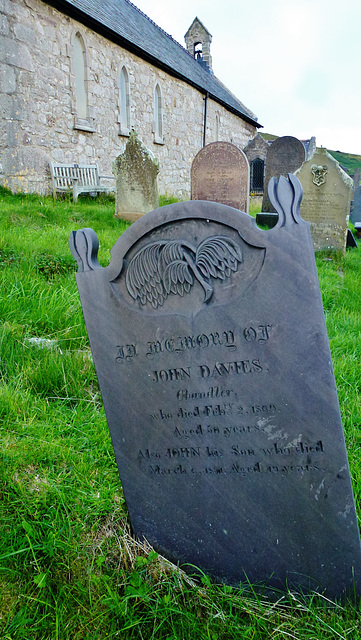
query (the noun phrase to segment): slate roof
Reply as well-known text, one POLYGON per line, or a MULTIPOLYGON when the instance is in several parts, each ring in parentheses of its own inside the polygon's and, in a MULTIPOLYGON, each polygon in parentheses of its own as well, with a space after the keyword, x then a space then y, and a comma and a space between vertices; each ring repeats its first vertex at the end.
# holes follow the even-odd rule
POLYGON ((128 0, 107 0, 103 2, 99 0, 51 0, 46 3, 74 18, 123 47, 133 52, 176 77, 180 78, 217 101, 230 111, 257 127, 261 126, 255 117, 211 72, 199 64, 183 47, 128 0))

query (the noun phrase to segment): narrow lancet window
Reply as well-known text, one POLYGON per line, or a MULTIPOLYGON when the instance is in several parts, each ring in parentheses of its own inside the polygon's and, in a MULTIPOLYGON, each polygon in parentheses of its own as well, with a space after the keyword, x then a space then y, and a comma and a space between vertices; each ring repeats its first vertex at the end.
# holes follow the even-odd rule
POLYGON ((74 68, 75 82, 76 104, 76 113, 78 119, 86 121, 88 116, 87 92, 86 89, 86 75, 85 52, 84 42, 80 34, 76 33, 74 40, 74 68))
POLYGON ((130 93, 129 76, 127 70, 125 66, 123 66, 120 73, 120 133, 123 135, 129 135, 130 131, 130 93))
POLYGON ((154 97, 154 141, 159 144, 163 143, 163 110, 161 89, 158 83, 155 88, 154 97))

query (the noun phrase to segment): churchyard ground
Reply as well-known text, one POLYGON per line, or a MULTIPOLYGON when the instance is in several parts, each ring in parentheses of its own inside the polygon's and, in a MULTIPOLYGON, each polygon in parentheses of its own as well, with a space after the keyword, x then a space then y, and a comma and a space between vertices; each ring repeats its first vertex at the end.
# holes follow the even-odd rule
MULTIPOLYGON (((85 197, 77 203, 37 196, 13 196, 4 190, 0 192, 0 265, 1 291, 0 320, 0 531, 0 637, 7 640, 102 640, 110 638, 149 640, 258 640, 269 639, 324 640, 361 638, 360 608, 351 602, 338 607, 321 597, 280 594, 276 602, 269 602, 246 583, 238 590, 222 585, 213 585, 205 574, 198 582, 131 537, 125 505, 92 360, 75 280, 76 266, 67 246, 70 230, 92 226, 100 240, 99 260, 104 267, 110 260, 110 249, 128 224, 113 218, 114 203, 104 197, 94 201, 85 197)), ((361 356, 361 251, 353 248, 344 254, 321 254, 316 257, 358 514, 361 494, 361 356)))

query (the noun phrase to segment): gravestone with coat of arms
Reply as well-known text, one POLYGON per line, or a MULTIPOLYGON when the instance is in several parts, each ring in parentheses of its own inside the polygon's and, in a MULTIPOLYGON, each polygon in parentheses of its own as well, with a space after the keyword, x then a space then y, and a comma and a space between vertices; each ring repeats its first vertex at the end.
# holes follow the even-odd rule
POLYGON ((309 222, 313 244, 315 251, 327 249, 344 251, 346 247, 347 233, 353 182, 339 164, 325 149, 321 149, 295 173, 303 186, 303 200, 301 206, 301 212, 303 219, 309 222))

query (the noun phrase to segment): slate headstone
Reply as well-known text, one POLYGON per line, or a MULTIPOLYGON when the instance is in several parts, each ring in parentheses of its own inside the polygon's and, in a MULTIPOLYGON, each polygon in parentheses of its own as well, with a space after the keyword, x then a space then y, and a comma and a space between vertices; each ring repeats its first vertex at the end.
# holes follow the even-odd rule
POLYGON ((357 248, 358 246, 355 237, 350 229, 348 229, 347 232, 346 248, 357 248))
POLYGON ((248 212, 249 202, 249 165, 246 156, 237 146, 227 142, 215 142, 207 145, 198 152, 193 161, 191 168, 191 199, 212 201, 227 205, 240 210, 248 212))
POLYGON ((359 188, 360 184, 360 167, 356 167, 353 178, 354 183, 353 188, 354 192, 359 188))
MULTIPOLYGON (((286 177, 288 173, 293 173, 299 168, 305 160, 306 155, 305 148, 301 141, 294 137, 290 136, 284 136, 276 139, 268 149, 266 160, 265 179, 265 185, 268 185, 272 177, 278 178, 282 175, 286 177)), ((275 212, 275 209, 270 200, 266 187, 263 195, 262 208, 262 212, 275 212)))
POLYGON ((136 133, 132 130, 124 152, 116 158, 113 164, 113 172, 115 176, 116 184, 116 196, 115 217, 132 222, 159 206, 157 183, 157 176, 159 172, 159 167, 158 162, 153 155, 145 146, 138 137, 136 133))
POLYGON ((302 184, 304 193, 301 208, 301 212, 303 219, 309 222, 315 251, 326 249, 345 251, 353 181, 339 165, 339 164, 325 149, 321 149, 295 173, 302 184))
POLYGON ((77 281, 87 328, 124 493, 134 534, 147 540, 159 552, 180 565, 196 566, 216 580, 239 586, 240 581, 267 584, 266 594, 278 589, 317 590, 334 599, 361 589, 361 556, 359 535, 346 451, 309 226, 299 216, 301 184, 292 176, 271 182, 271 197, 280 217, 274 230, 260 231, 251 217, 218 203, 191 201, 160 208, 132 224, 113 246, 109 267, 101 268, 97 260, 98 240, 91 228, 73 232, 69 244, 79 266, 77 281))
POLYGON ((256 219, 257 225, 263 226, 268 228, 272 228, 277 224, 278 220, 278 214, 269 212, 267 213, 261 212, 256 214, 256 219))
POLYGON ((353 200, 353 204, 352 211, 350 217, 350 221, 354 224, 358 222, 361 222, 361 188, 360 186, 354 191, 353 200))

